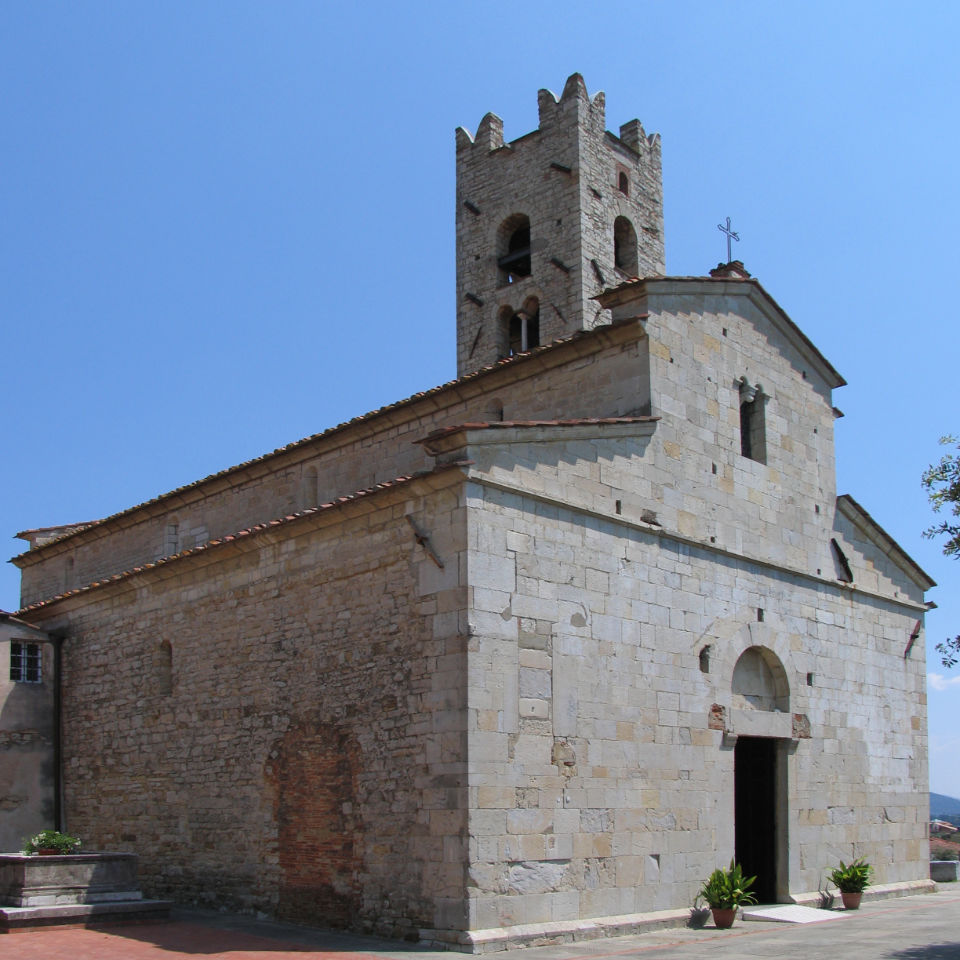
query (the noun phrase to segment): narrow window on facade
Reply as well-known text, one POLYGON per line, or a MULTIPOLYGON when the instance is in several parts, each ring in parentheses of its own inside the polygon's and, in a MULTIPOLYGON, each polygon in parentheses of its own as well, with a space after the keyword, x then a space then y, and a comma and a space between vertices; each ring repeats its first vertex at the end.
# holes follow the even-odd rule
POLYGON ((302 476, 302 480, 301 503, 303 508, 312 508, 319 505, 319 480, 317 467, 313 466, 309 466, 304 469, 302 476))
POLYGON ((167 696, 172 693, 172 646, 169 641, 163 640, 157 650, 155 662, 158 690, 159 695, 167 696))
POLYGON ((21 683, 40 683, 42 678, 42 653, 40 644, 17 641, 12 641, 10 648, 10 681, 21 683))
POLYGON ((634 277, 638 275, 638 249, 636 233, 630 221, 626 217, 620 216, 614 220, 614 258, 616 268, 629 276, 634 277))
POLYGON ((626 172, 620 170, 618 177, 618 190, 625 195, 629 196, 629 178, 626 172))
POLYGON ((745 377, 741 377, 739 384, 741 455, 760 463, 766 463, 764 402, 766 398, 760 385, 751 386, 745 377))
POLYGON ((501 226, 498 237, 497 261, 498 269, 498 280, 501 285, 508 285, 520 279, 531 275, 531 239, 529 218, 523 214, 515 214, 506 220, 501 226))
POLYGON ((171 518, 166 523, 164 535, 163 556, 171 556, 179 552, 180 548, 180 526, 177 518, 171 518))

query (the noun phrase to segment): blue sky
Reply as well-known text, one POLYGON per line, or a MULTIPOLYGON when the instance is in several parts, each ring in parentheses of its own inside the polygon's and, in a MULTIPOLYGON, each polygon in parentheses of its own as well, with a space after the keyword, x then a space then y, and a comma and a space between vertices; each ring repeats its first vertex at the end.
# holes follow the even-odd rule
MULTIPOLYGON (((101 517, 454 376, 454 128, 474 129, 488 109, 503 117, 508 139, 535 128, 537 88, 560 90, 571 71, 583 72, 590 91, 605 90, 610 129, 636 116, 663 139, 667 270, 673 274, 702 274, 726 256, 717 223, 729 214, 743 239, 734 251, 849 382, 834 398, 846 415, 837 425, 839 489, 860 501, 938 582, 927 624, 928 645, 960 631, 960 566, 920 533, 932 521, 918 475, 939 453, 938 436, 960 430, 956 383, 956 320, 950 307, 958 257, 957 128, 959 4, 808 3, 488 3, 144 2, 10 0, 0 6, 0 139, 0 299, 5 363, 2 435, 6 454, 0 528, 7 531, 101 517)), ((960 670, 945 671, 930 653, 931 788, 960 797, 960 670)), ((18 572, 8 564, 0 573, 0 608, 18 607, 18 572)))

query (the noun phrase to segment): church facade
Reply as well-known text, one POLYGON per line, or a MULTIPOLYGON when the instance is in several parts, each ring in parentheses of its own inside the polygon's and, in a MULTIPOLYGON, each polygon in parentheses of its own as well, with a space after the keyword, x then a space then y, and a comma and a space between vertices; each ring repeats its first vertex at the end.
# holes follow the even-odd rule
POLYGON ((930 580, 856 500, 835 490, 833 391, 845 381, 766 291, 735 262, 701 277, 664 276, 659 140, 634 121, 607 133, 602 100, 574 74, 559 97, 540 91, 540 129, 507 144, 496 116, 457 133, 458 379, 94 523, 24 535, 32 547, 13 560, 22 570, 22 620, 59 648, 60 784, 64 825, 95 848, 136 850, 149 895, 430 940, 478 952, 518 941, 626 931, 654 911, 687 912, 704 877, 735 856, 769 902, 814 897, 835 862, 865 855, 888 892, 929 888, 923 620, 930 580))

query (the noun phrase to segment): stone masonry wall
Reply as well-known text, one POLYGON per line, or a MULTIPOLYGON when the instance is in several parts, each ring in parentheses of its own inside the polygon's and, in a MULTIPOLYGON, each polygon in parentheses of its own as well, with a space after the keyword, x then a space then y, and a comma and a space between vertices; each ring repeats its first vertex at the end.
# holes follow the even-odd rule
POLYGON ((465 858, 463 592, 461 562, 465 524, 456 471, 418 482, 404 496, 392 491, 287 527, 281 535, 252 537, 50 606, 45 613, 50 623, 65 628, 63 713, 67 824, 90 845, 103 850, 137 850, 144 890, 151 895, 332 925, 374 929, 401 936, 421 927, 463 925, 463 862, 465 858), (445 568, 438 568, 414 539, 407 514, 427 533, 445 568))
MULTIPOLYGON (((732 670, 740 654, 753 645, 772 651, 783 665, 789 685, 789 715, 761 713, 759 721, 778 728, 787 765, 786 882, 793 893, 816 891, 828 866, 863 854, 877 867, 877 883, 926 878, 926 747, 922 650, 904 660, 904 645, 921 608, 859 593, 816 577, 777 570, 678 539, 645 524, 585 508, 569 508, 540 491, 512 493, 494 486, 479 472, 470 489, 470 918, 475 929, 689 907, 704 876, 733 856, 733 749, 720 726, 735 734, 736 703, 731 692, 732 670), (700 652, 709 646, 709 672, 701 672, 700 652)), ((579 462, 571 453, 552 458, 562 466, 579 462)), ((581 483, 568 468, 569 484, 581 483)))

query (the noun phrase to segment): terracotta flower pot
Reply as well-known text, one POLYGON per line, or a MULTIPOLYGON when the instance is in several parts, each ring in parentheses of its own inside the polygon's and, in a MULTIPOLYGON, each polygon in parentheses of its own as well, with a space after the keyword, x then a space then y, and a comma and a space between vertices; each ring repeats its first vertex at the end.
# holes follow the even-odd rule
POLYGON ((712 908, 712 913, 716 929, 728 929, 733 925, 736 914, 736 908, 712 908))
POLYGON ((60 851, 56 849, 52 848, 40 848, 35 852, 40 856, 53 856, 60 855, 60 851))
POLYGON ((859 909, 862 897, 862 892, 841 892, 841 896, 845 911, 846 910, 854 910, 859 909))

